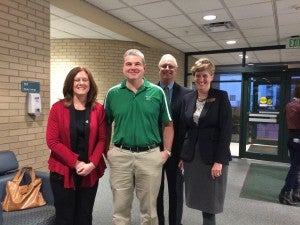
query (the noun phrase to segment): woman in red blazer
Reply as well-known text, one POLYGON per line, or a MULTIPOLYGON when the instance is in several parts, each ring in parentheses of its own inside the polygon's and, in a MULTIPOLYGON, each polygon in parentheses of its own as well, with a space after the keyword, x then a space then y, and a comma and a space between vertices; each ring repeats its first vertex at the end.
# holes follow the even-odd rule
POLYGON ((48 161, 50 173, 50 180, 54 198, 54 203, 56 210, 56 225, 92 225, 92 213, 98 185, 98 180, 104 173, 106 166, 103 158, 103 154, 106 143, 106 125, 105 112, 103 106, 96 102, 98 89, 90 71, 83 67, 74 67, 68 74, 65 80, 63 90, 64 98, 53 105, 50 111, 47 127, 46 138, 47 144, 51 151, 51 153, 48 161))

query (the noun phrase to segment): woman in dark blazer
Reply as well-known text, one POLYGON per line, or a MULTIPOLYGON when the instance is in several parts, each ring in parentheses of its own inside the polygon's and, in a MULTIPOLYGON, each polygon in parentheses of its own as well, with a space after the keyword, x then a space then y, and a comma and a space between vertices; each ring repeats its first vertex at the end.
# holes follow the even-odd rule
POLYGON ((227 183, 228 165, 231 158, 230 147, 232 124, 232 115, 230 102, 226 92, 212 88, 211 83, 214 77, 215 65, 208 59, 202 58, 195 63, 191 70, 195 82, 196 90, 184 96, 180 115, 180 124, 183 137, 181 160, 178 166, 184 170, 185 187, 186 203, 188 207, 202 211, 203 219, 203 225, 215 225, 215 214, 223 212, 223 208, 227 183))

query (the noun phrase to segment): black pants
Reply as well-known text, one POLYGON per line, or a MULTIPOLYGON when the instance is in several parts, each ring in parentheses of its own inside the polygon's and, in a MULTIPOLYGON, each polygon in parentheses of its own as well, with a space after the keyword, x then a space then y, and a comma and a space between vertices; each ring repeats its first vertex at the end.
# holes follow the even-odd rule
POLYGON ((76 190, 69 188, 67 189, 63 187, 63 177, 57 174, 50 172, 50 178, 51 186, 54 198, 54 205, 56 210, 56 214, 55 225, 92 225, 92 216, 93 208, 98 186, 98 181, 94 186, 90 188, 76 188, 76 190))
POLYGON ((282 190, 283 191, 291 191, 292 189, 296 190, 299 189, 298 175, 300 171, 300 143, 297 143, 293 142, 293 138, 289 138, 288 143, 288 147, 290 155, 290 159, 291 163, 289 171, 286 177, 285 184, 282 190))
POLYGON ((169 225, 180 225, 181 223, 183 207, 183 177, 180 170, 178 169, 177 165, 174 166, 168 165, 168 161, 167 161, 163 168, 162 179, 161 185, 157 201, 157 211, 159 223, 159 225, 165 225, 164 208, 164 176, 165 178, 164 172, 166 172, 167 182, 168 186, 169 200, 169 225))

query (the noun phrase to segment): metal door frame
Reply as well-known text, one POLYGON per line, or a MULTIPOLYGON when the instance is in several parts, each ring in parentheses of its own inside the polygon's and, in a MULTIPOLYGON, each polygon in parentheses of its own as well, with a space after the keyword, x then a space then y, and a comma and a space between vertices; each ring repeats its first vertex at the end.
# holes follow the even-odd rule
POLYGON ((288 161, 287 152, 284 148, 286 143, 285 140, 286 131, 284 117, 284 107, 280 107, 278 119, 279 128, 278 143, 278 155, 271 155, 267 154, 259 153, 246 152, 247 136, 247 131, 248 119, 249 105, 250 83, 250 77, 260 77, 265 76, 276 77, 280 78, 280 101, 281 105, 285 105, 287 101, 286 99, 287 97, 287 86, 289 82, 289 76, 283 71, 281 69, 273 68, 273 72, 261 72, 265 70, 249 72, 242 73, 242 105, 241 125, 240 144, 239 156, 242 158, 249 158, 262 160, 273 161, 286 162, 288 161))

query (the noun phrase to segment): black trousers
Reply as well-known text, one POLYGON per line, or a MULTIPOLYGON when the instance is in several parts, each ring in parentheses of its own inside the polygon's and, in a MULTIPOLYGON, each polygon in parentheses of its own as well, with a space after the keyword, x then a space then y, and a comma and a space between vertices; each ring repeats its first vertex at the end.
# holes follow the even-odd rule
POLYGON ((283 188, 282 187, 282 191, 288 191, 295 190, 299 189, 299 186, 298 175, 300 171, 300 143, 295 143, 293 140, 293 138, 289 138, 287 143, 290 155, 290 161, 291 165, 285 180, 285 184, 283 188))
POLYGON ((50 181, 53 194, 54 198, 54 205, 56 210, 56 214, 55 225, 92 225, 92 216, 93 208, 98 186, 98 180, 93 187, 87 188, 76 188, 76 190, 69 188, 67 189, 63 187, 63 177, 56 173, 50 172, 50 181))
POLYGON ((173 166, 169 165, 167 161, 163 168, 161 185, 159 193, 157 200, 157 216, 158 214, 159 225, 165 225, 164 206, 164 186, 165 172, 166 174, 168 187, 169 199, 169 225, 180 225, 181 223, 183 208, 183 176, 181 172, 178 168, 177 165, 173 166))

